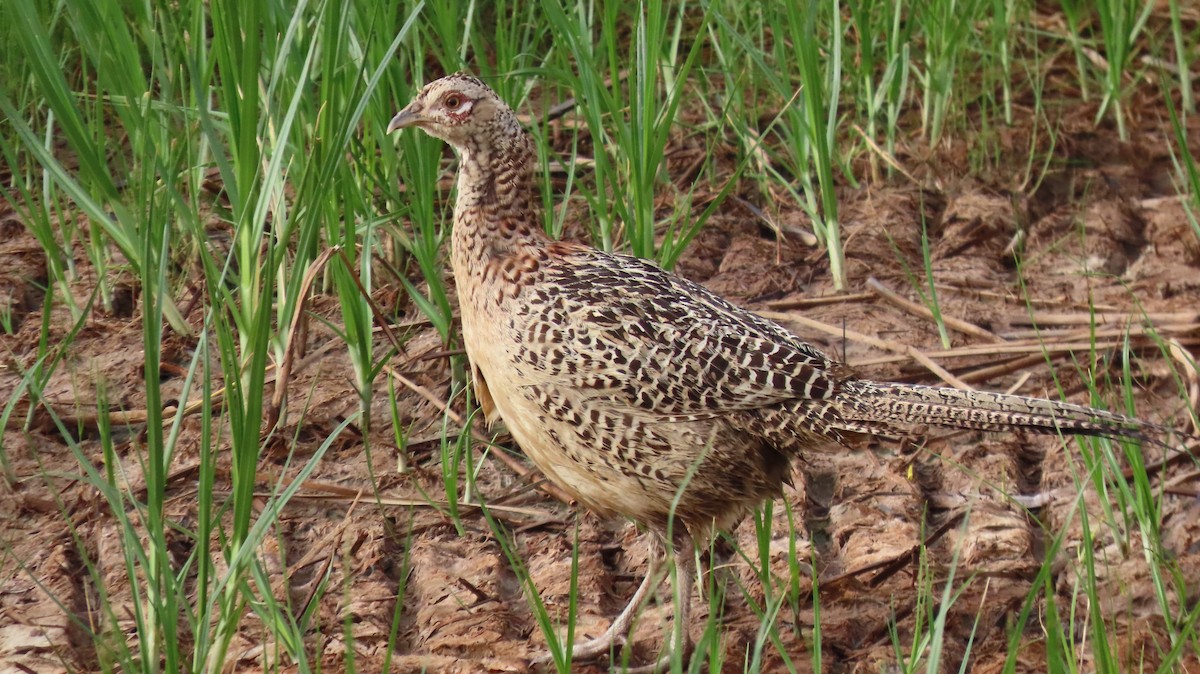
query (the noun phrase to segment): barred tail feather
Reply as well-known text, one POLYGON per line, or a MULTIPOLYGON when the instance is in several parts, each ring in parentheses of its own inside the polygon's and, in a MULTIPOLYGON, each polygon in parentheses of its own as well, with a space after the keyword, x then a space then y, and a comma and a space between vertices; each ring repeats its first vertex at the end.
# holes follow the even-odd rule
POLYGON ((1124 415, 1080 405, 1023 396, 909 384, 856 381, 848 385, 843 392, 842 416, 849 422, 902 426, 919 424, 987 431, 1025 430, 1040 433, 1132 438, 1168 447, 1165 439, 1169 429, 1124 415))

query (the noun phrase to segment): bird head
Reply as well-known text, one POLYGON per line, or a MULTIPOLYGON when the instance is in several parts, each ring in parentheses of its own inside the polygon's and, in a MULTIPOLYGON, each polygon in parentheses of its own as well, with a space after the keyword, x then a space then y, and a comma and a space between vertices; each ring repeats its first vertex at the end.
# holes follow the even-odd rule
POLYGON ((466 149, 472 139, 494 127, 494 120, 516 124, 515 116, 490 87, 474 77, 460 73, 441 78, 426 85, 413 100, 392 119, 387 128, 388 133, 404 128, 417 127, 459 149, 466 149))

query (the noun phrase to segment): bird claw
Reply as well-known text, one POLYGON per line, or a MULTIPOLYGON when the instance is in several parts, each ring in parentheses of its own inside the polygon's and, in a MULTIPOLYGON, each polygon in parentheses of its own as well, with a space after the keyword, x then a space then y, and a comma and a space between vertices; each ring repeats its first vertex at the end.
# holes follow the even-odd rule
MULTIPOLYGON (((625 647, 627 641, 624 634, 610 638, 603 636, 575 645, 571 654, 571 663, 589 661, 610 653, 614 662, 618 662, 616 657, 620 650, 625 647)), ((629 674, 659 674, 669 670, 674 655, 669 648, 657 661, 625 670, 629 674)), ((554 667, 555 663, 552 653, 547 652, 534 658, 530 661, 531 668, 554 667)), ((686 662, 694 648, 694 644, 689 637, 684 646, 684 661, 686 662)))
MULTIPOLYGON (((571 651, 570 662, 590 661, 606 654, 619 652, 626 644, 626 637, 622 635, 607 635, 588 640, 574 645, 571 651)), ((530 660, 531 667, 555 666, 555 660, 552 652, 548 651, 530 660)))
MULTIPOLYGON (((625 670, 626 674, 660 674, 663 672, 669 671, 675 655, 673 646, 667 648, 666 652, 655 662, 649 664, 631 668, 625 670)), ((683 655, 682 660, 686 669, 689 660, 694 650, 695 645, 689 637, 685 641, 683 647, 683 655)))

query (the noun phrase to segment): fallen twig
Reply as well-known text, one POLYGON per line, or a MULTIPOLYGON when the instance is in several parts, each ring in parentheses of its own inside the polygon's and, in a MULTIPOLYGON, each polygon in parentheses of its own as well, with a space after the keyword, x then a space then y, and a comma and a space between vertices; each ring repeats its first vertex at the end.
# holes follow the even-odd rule
MULTIPOLYGON (((867 285, 873 289, 881 298, 909 313, 919 317, 935 321, 934 313, 929 308, 906 299, 886 287, 876 279, 872 277, 867 279, 867 285)), ((980 327, 966 321, 942 314, 941 319, 945 326, 959 332, 994 342, 1002 342, 1001 338, 994 334, 980 327)))

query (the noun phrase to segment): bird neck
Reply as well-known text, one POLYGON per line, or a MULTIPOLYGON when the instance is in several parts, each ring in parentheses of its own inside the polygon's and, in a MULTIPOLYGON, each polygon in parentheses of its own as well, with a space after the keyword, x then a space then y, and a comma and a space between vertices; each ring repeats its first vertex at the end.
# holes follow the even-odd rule
POLYGON ((534 151, 531 140, 523 131, 511 136, 492 137, 487 143, 470 143, 462 149, 458 179, 458 194, 455 209, 455 230, 478 244, 487 244, 481 254, 502 254, 513 249, 546 240, 538 210, 540 199, 534 174, 534 151))
POLYGON ((464 331, 480 329, 480 321, 498 304, 519 296, 525 286, 536 279, 535 272, 550 240, 543 230, 535 173, 533 142, 513 116, 495 127, 492 135, 458 148, 461 153, 451 252, 452 266, 462 311, 464 331))

